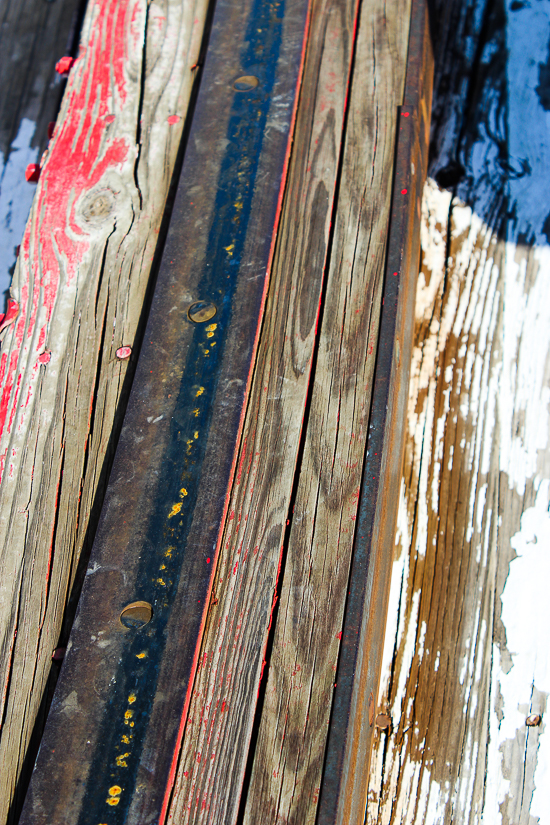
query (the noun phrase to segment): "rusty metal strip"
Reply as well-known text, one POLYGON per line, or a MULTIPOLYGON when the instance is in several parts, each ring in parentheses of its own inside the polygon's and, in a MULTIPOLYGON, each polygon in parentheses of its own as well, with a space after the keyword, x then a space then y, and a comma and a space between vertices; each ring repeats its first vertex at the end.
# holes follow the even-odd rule
POLYGON ((285 175, 307 20, 308 0, 218 0, 200 89, 164 255, 123 428, 80 603, 21 820, 24 825, 142 825, 165 820, 200 645, 260 325, 285 175))
POLYGON ((413 0, 404 102, 399 111, 395 172, 382 307, 367 448, 350 579, 316 825, 363 825, 365 817, 370 755, 385 629, 403 455, 414 316, 414 305, 420 250, 420 223, 422 190, 426 178, 433 78, 433 59, 426 0, 413 0))

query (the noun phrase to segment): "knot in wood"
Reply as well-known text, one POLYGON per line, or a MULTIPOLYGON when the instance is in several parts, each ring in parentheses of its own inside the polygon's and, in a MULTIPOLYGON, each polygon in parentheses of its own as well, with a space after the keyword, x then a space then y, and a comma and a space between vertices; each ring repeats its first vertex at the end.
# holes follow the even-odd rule
POLYGON ((115 202, 115 194, 110 188, 105 188, 100 190, 94 190, 90 192, 84 197, 79 211, 84 222, 89 226, 101 226, 107 220, 114 210, 115 202))

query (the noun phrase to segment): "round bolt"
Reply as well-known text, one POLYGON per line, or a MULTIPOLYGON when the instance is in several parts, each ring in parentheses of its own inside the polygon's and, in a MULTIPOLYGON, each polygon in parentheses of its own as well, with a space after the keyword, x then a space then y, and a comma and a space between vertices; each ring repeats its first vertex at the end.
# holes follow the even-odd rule
POLYGON ((251 91, 259 85, 259 80, 257 77, 249 75, 245 75, 238 78, 234 81, 233 88, 237 91, 251 91))
POLYGON ((188 316, 191 321, 195 323, 205 323, 216 315, 217 311, 217 307, 212 302, 204 301, 197 301, 190 306, 188 312, 188 316))
POLYGON ((534 727, 540 725, 542 718, 540 714, 530 714, 526 719, 526 725, 530 727, 534 727))
POLYGON ((139 629, 143 627, 151 621, 153 614, 153 610, 150 603, 143 601, 136 601, 126 606, 122 611, 120 615, 120 620, 121 624, 128 628, 135 629, 139 629))
POLYGON ((387 714, 378 714, 376 718, 376 726, 382 730, 385 730, 391 727, 391 717, 387 714))

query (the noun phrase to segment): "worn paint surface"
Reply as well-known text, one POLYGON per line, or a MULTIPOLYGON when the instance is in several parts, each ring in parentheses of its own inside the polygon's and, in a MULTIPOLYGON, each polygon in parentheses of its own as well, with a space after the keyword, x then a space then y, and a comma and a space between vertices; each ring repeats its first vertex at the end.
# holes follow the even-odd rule
MULTIPOLYGON (((12 816, 16 816, 24 786, 16 787, 50 673, 52 651, 59 646, 65 607, 82 572, 78 570, 79 555, 92 539, 135 362, 116 358, 117 348, 138 344, 143 330, 143 306, 199 57, 207 8, 206 2, 99 0, 89 4, 77 58, 70 70, 62 106, 36 185, 24 184, 36 190, 10 292, 18 307, 17 317, 3 330, 0 360, 0 706, 3 724, 0 733, 0 820, 15 793, 12 816), (177 113, 178 123, 167 123, 177 113)), ((52 64, 66 52, 65 46, 52 59, 52 64)))
POLYGON ((307 16, 308 2, 286 5, 283 0, 253 0, 242 7, 226 2, 217 3, 186 156, 132 393, 73 631, 22 817, 22 822, 129 823, 165 819, 190 695, 227 500, 262 313, 284 181, 307 16), (150 620, 141 628, 128 624, 126 602, 145 602, 150 620), (243 74, 256 78, 250 89, 240 89, 235 77, 243 74))
POLYGON ((423 256, 416 306, 416 342, 409 404, 408 437, 385 652, 386 674, 378 705, 392 717, 392 729, 379 732, 369 792, 368 823, 467 823, 543 825, 549 821, 550 740, 545 717, 549 685, 549 618, 545 585, 548 576, 550 344, 550 249, 548 239, 550 163, 548 144, 548 37, 550 13, 544 4, 508 2, 472 6, 471 12, 459 4, 441 10, 440 94, 436 100, 431 181, 426 186, 423 208, 423 256), (450 42, 462 43, 462 68, 458 70, 449 64, 450 42), (527 727, 529 714, 541 714, 541 726, 527 727), (443 101, 450 88, 456 91, 454 99, 443 101))

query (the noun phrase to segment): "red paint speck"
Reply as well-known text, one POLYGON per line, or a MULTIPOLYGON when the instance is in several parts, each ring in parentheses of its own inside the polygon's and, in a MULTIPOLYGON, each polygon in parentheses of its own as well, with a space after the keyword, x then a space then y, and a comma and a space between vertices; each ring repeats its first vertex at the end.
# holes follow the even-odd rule
POLYGON ((209 556, 206 561, 207 561, 207 564, 209 564, 211 560, 209 556))
POLYGON ((25 173, 25 177, 28 182, 38 182, 40 175, 40 168, 39 164, 29 164, 26 168, 25 173))
POLYGON ((342 637, 342 632, 341 631, 335 636, 340 640, 342 637))
POLYGON ((62 76, 67 75, 75 62, 73 57, 69 56, 64 56, 56 63, 55 68, 56 72, 62 76))
POLYGON ((132 348, 128 346, 124 346, 117 349, 116 353, 116 357, 120 360, 125 360, 129 358, 132 352, 132 348))
POLYGON ((177 115, 172 115, 168 117, 167 121, 170 125, 174 125, 178 123, 181 119, 181 117, 177 115))
POLYGON ((404 112, 403 114, 402 112, 402 116, 407 117, 409 117, 409 113, 408 112, 404 112))
POLYGON ((108 125, 109 124, 114 122, 116 118, 115 119, 115 115, 111 114, 107 115, 106 114, 105 121, 108 125))
POLYGON ((47 351, 45 351, 39 355, 37 361, 41 364, 46 364, 50 362, 51 358, 51 352, 47 351))
POLYGON ((398 272, 394 272, 393 274, 394 276, 398 276, 398 272))
POLYGON ((408 190, 406 188, 401 190, 401 194, 407 194, 408 190))
POLYGON ((5 314, 0 314, 0 332, 6 327, 14 321, 19 311, 19 303, 12 299, 8 299, 7 306, 7 310, 5 314))
POLYGON ((47 135, 49 140, 51 140, 54 134, 56 123, 54 122, 49 122, 47 130, 47 135))

